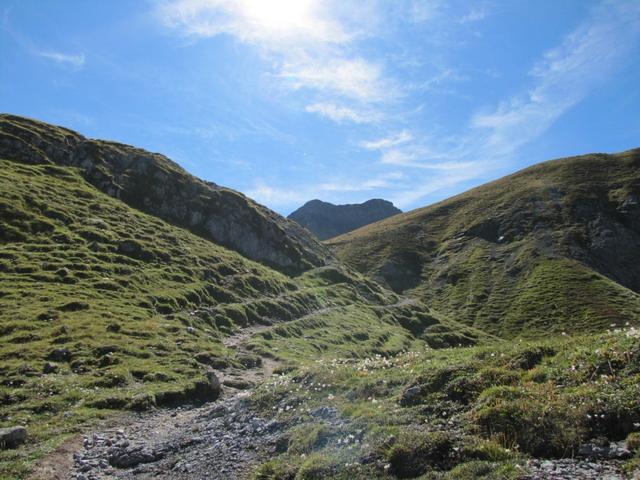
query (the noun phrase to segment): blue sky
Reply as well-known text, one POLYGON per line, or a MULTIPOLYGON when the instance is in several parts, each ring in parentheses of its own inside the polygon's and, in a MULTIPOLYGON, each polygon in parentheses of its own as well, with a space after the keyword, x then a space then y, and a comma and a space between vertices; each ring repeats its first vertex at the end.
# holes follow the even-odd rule
POLYGON ((111 0, 107 2, 76 0, 1 0, 0 5, 0 110, 71 127, 90 137, 116 140, 163 153, 199 177, 237 189, 285 215, 312 197, 336 203, 359 202, 371 198, 388 198, 404 210, 426 205, 521 168, 548 159, 590 152, 612 152, 640 146, 640 1, 539 0, 535 1, 351 0, 111 0))

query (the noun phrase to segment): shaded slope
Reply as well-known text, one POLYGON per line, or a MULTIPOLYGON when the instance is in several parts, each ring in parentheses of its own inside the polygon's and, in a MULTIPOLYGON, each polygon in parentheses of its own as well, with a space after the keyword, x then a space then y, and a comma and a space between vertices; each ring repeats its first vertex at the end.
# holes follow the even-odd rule
POLYGON ((336 236, 384 219, 402 212, 390 202, 382 199, 372 199, 360 204, 336 205, 318 200, 311 200, 288 216, 289 219, 295 221, 309 230, 322 240, 331 238, 336 236))
POLYGON ((0 115, 0 158, 31 164, 54 164, 80 168, 85 179, 102 191, 142 211, 154 215, 235 250, 251 259, 262 262, 283 271, 297 273, 325 263, 328 252, 312 236, 297 224, 254 202, 238 192, 203 181, 189 174, 178 165, 162 155, 118 143, 88 139, 73 131, 34 120, 10 115, 0 115))
POLYGON ((638 320, 640 310, 640 149, 613 155, 596 154, 545 162, 434 205, 397 216, 328 241, 341 258, 361 271, 378 276, 398 291, 410 291, 426 301, 438 311, 495 334, 510 336, 526 331, 601 330, 613 322, 638 320))

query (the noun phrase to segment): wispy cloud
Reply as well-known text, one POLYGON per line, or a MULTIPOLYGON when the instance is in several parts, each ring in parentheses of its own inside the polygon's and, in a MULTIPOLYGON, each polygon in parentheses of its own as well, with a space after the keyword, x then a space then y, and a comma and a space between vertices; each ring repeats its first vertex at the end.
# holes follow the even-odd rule
POLYGON ((252 198, 276 208, 296 205, 314 198, 322 198, 329 194, 334 198, 345 198, 344 195, 356 193, 366 193, 374 190, 395 189, 406 177, 404 173, 399 171, 390 171, 356 181, 352 180, 338 179, 300 187, 294 191, 286 186, 277 186, 268 184, 264 179, 255 179, 253 187, 246 193, 252 198))
POLYGON ((348 2, 303 0, 166 0, 159 3, 156 12, 162 23, 190 37, 212 37, 220 35, 230 35, 242 42, 255 46, 268 60, 274 71, 268 72, 268 78, 278 79, 281 86, 293 91, 304 90, 315 97, 313 104, 304 110, 314 113, 338 122, 372 123, 365 120, 362 111, 380 118, 381 112, 373 112, 376 103, 384 102, 400 94, 393 80, 385 71, 383 62, 354 55, 350 48, 355 40, 368 36, 369 7, 353 8, 348 2))
POLYGON ((485 19, 488 15, 488 11, 484 8, 480 7, 481 8, 475 7, 470 9, 467 13, 460 18, 459 22, 463 24, 477 22, 485 19))
POLYGON ((619 66, 637 48, 640 38, 640 3, 631 1, 605 1, 593 9, 590 16, 563 40, 559 46, 546 52, 530 71, 531 85, 523 93, 504 100, 494 109, 472 115, 468 129, 449 136, 419 136, 412 141, 383 150, 379 162, 390 166, 430 171, 427 177, 416 175, 409 177, 420 179, 392 198, 400 206, 414 202, 425 196, 460 183, 485 176, 507 165, 517 153, 518 149, 537 138, 550 128, 556 120, 580 102, 608 78, 615 74, 619 66))
POLYGON ((259 179, 256 180, 253 188, 246 192, 249 197, 275 208, 276 207, 299 204, 310 199, 309 198, 304 190, 293 190, 289 188, 280 188, 268 185, 264 180, 259 179))
POLYGON ((590 18, 565 38, 561 45, 547 52, 530 72, 535 84, 525 93, 505 100, 495 110, 476 114, 472 120, 472 126, 484 133, 483 142, 485 148, 490 148, 498 155, 507 155, 536 138, 549 128, 559 117, 582 100, 605 79, 614 74, 620 61, 626 58, 640 37, 640 3, 634 0, 613 2, 606 1, 594 9, 590 18))
POLYGON ((182 30, 185 34, 201 37, 211 37, 223 34, 229 34, 245 42, 257 44, 268 49, 284 48, 294 42, 339 44, 350 40, 353 34, 346 31, 341 24, 331 17, 330 13, 323 3, 310 0, 273 0, 267 1, 245 0, 167 0, 160 3, 157 13, 166 25, 182 30))
POLYGON ((383 77, 381 65, 359 58, 349 59, 339 58, 331 58, 323 62, 311 61, 304 63, 294 62, 285 65, 279 76, 287 81, 294 89, 305 88, 313 89, 334 94, 338 96, 369 103, 388 99, 391 93, 383 77))
POLYGON ((306 96, 302 104, 305 111, 341 124, 375 125, 375 131, 357 143, 369 163, 360 169, 359 181, 322 179, 294 190, 257 181, 249 194, 271 205, 287 205, 332 192, 363 192, 382 189, 400 206, 406 207, 430 195, 488 175, 512 161, 519 149, 544 133, 564 114, 583 100, 596 88, 615 73, 624 60, 630 58, 640 36, 640 3, 635 0, 604 0, 593 8, 585 20, 556 47, 545 53, 532 67, 521 92, 467 115, 467 119, 448 132, 436 124, 431 133, 419 124, 407 125, 411 109, 429 108, 428 101, 410 105, 403 100, 417 92, 424 96, 451 92, 454 85, 472 81, 471 73, 458 68, 447 58, 433 60, 433 64, 445 66, 429 77, 414 75, 401 76, 398 72, 418 66, 393 64, 393 58, 418 58, 419 69, 429 62, 422 51, 409 51, 377 58, 370 48, 362 49, 359 42, 375 34, 370 24, 379 26, 379 19, 366 17, 375 6, 390 12, 411 28, 424 28, 424 22, 442 22, 434 26, 433 33, 440 41, 453 31, 469 30, 468 24, 485 19, 491 12, 482 5, 451 15, 452 7, 440 0, 410 0, 382 8, 380 2, 358 2, 357 6, 368 5, 366 15, 357 8, 350 9, 351 17, 347 22, 342 5, 351 2, 298 0, 164 0, 158 10, 163 22, 187 36, 206 37, 229 35, 258 49, 268 61, 267 78, 274 80, 288 92, 306 96))
POLYGON ((331 120, 337 123, 341 123, 350 122, 358 124, 365 124, 376 123, 380 121, 380 115, 374 111, 361 111, 351 108, 331 103, 316 103, 305 106, 305 111, 318 114, 331 120))
POLYGON ((409 142, 413 140, 413 135, 406 130, 375 140, 371 141, 365 141, 360 143, 361 147, 367 150, 382 150, 386 149, 409 142))
POLYGON ((83 53, 77 54, 72 54, 53 51, 35 51, 34 53, 39 56, 46 59, 62 65, 70 66, 74 68, 78 69, 83 67, 85 63, 85 56, 83 53))

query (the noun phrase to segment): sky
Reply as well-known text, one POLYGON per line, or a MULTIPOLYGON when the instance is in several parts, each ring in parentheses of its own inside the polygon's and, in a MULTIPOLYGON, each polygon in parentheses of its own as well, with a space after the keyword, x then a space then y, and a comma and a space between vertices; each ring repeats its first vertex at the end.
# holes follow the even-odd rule
POLYGON ((89 137, 114 140, 165 154, 196 176, 240 191, 285 215, 314 197, 334 203, 356 203, 372 198, 388 199, 404 210, 425 206, 488 181, 548 159, 593 152, 616 152, 640 146, 640 0, 494 0, 108 0, 0 0, 0 111, 28 116, 74 129, 89 137))

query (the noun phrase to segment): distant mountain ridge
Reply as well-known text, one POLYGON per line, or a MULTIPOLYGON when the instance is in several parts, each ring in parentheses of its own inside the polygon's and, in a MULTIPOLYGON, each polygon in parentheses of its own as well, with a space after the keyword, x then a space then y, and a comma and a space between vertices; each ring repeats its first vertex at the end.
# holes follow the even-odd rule
POLYGON ((353 204, 337 205, 316 199, 310 201, 289 215, 288 218, 295 221, 309 230, 322 240, 328 239, 403 212, 388 201, 381 199, 372 199, 360 204, 353 204))

